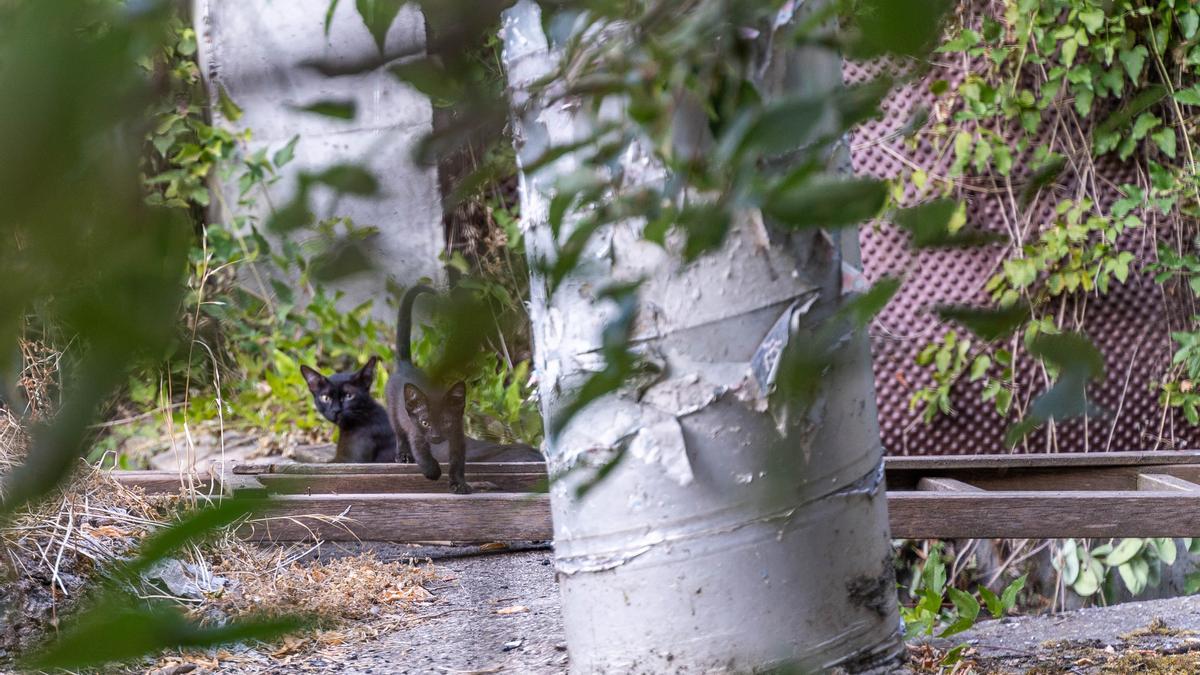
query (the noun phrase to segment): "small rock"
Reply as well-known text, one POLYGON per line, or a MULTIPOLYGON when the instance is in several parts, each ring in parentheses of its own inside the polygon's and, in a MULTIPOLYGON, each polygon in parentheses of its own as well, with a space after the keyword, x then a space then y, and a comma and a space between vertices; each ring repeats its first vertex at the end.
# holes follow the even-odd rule
POLYGON ((504 643, 502 651, 507 652, 517 648, 521 647, 523 643, 523 639, 517 639, 504 643))
POLYGON ((167 667, 151 671, 151 675, 182 675, 195 671, 198 665, 191 663, 186 663, 167 667))

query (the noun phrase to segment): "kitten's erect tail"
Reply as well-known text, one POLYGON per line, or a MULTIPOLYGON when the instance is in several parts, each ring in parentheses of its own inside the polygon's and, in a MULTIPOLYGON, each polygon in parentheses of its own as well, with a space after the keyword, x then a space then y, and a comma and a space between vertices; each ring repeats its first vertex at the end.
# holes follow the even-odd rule
POLYGON ((403 297, 398 313, 396 339, 396 351, 398 360, 412 362, 411 342, 412 310, 416 297, 422 293, 436 294, 435 290, 428 286, 419 284, 408 289, 403 297))

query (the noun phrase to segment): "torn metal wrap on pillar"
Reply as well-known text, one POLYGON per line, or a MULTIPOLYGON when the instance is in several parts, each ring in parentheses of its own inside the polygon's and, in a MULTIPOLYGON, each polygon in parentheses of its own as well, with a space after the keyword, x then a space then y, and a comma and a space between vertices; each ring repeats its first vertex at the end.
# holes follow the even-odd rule
MULTIPOLYGON (((590 375, 602 367, 603 330, 619 306, 600 294, 609 284, 641 281, 630 350, 651 365, 634 381, 584 407, 548 445, 555 552, 573 672, 702 672, 714 669, 748 671, 788 662, 819 671, 844 663, 892 664, 902 648, 892 574, 869 354, 865 339, 847 341, 827 370, 812 414, 779 424, 768 410, 781 356, 800 320, 828 316, 842 299, 845 240, 821 231, 777 232, 764 225, 760 214, 749 210, 734 222, 722 247, 684 264, 678 237, 668 233, 664 247, 641 238, 643 223, 631 220, 600 227, 580 256, 581 263, 551 294, 544 279, 534 279, 531 305, 536 363, 544 415, 550 421, 590 375), (594 486, 588 482, 600 465, 611 471, 594 486)), ((525 167, 547 150, 583 139, 594 124, 586 107, 563 100, 546 107, 529 100, 526 89, 554 66, 536 3, 522 0, 505 14, 502 32, 509 80, 521 105, 516 125, 519 162, 525 167)), ((579 167, 570 153, 534 174, 522 174, 521 208, 532 270, 554 257, 580 220, 568 212, 555 239, 547 220, 556 179, 579 167)), ((663 180, 662 168, 636 144, 619 159, 630 186, 663 180)), ((838 59, 808 60, 798 66, 838 82, 838 59)))

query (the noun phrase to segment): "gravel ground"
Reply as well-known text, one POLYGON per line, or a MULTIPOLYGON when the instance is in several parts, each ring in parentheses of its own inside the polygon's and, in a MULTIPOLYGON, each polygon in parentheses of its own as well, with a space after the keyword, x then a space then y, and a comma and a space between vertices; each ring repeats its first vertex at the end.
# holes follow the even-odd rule
POLYGON ((558 592, 549 549, 478 556, 433 558, 443 580, 426 588, 440 599, 414 627, 385 635, 378 643, 360 651, 347 673, 522 673, 546 675, 566 672, 567 657, 561 622, 558 592), (502 614, 497 610, 514 610, 502 614))
MULTIPOLYGON (((285 660, 259 659, 257 666, 226 664, 215 672, 292 673, 307 672, 363 673, 372 675, 421 673, 460 675, 494 673, 545 675, 567 672, 568 660, 550 548, 534 546, 489 552, 477 547, 414 547, 380 544, 327 547, 319 554, 324 557, 356 554, 370 549, 381 559, 431 559, 438 571, 438 580, 425 586, 437 599, 400 628, 383 633, 373 642, 356 641, 285 660)), ((1039 673, 1200 673, 1200 595, 1080 610, 1050 616, 1013 618, 986 622, 950 640, 933 640, 910 648, 911 662, 903 673, 933 673, 944 651, 965 641, 970 648, 965 659, 974 669, 956 671, 976 674, 1039 673)), ((178 675, 183 672, 213 672, 202 667, 194 671, 162 670, 158 675, 178 675)))
POLYGON ((382 560, 430 558, 438 571, 439 580, 425 587, 436 596, 436 603, 414 616, 412 625, 383 635, 374 643, 360 643, 288 664, 286 672, 329 672, 373 674, 445 673, 455 675, 492 673, 555 674, 567 672, 567 656, 551 553, 548 547, 513 548, 503 552, 487 552, 475 547, 410 547, 380 544, 326 548, 322 556, 354 554, 370 549, 382 560))

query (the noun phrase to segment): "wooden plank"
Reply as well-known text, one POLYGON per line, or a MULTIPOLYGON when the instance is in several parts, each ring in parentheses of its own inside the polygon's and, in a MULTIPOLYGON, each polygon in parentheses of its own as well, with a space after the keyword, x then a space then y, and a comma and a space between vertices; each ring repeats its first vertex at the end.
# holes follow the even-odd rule
POLYGON ((917 489, 921 491, 936 492, 982 492, 981 488, 975 486, 955 479, 938 477, 924 477, 919 480, 917 489))
POLYGON ((1176 491, 1188 493, 1200 494, 1200 485, 1168 474, 1152 473, 1143 473, 1138 475, 1137 484, 1137 489, 1144 491, 1176 491))
POLYGON ((954 456, 885 456, 885 471, 922 470, 929 474, 941 469, 998 468, 1002 469, 1060 467, 1142 465, 1151 464, 1200 464, 1200 451, 1183 451, 1068 453, 1040 454, 1001 454, 954 456))
MULTIPOLYGON (((151 495, 178 494, 185 483, 180 473, 175 471, 147 470, 110 470, 109 474, 124 486, 142 488, 146 494, 151 495)), ((191 487, 202 492, 208 492, 213 486, 211 478, 206 475, 192 477, 191 487)))
MULTIPOLYGON (((353 464, 349 463, 287 464, 245 463, 233 465, 232 473, 241 475, 258 474, 332 475, 358 474, 419 475, 421 469, 415 464, 383 463, 353 464)), ((509 473, 528 474, 533 473, 546 475, 546 467, 544 462, 481 462, 466 464, 466 471, 469 481, 474 474, 488 474, 509 473)), ((447 468, 446 463, 442 462, 444 472, 447 468)))
POLYGON ((234 467, 227 465, 222 468, 219 478, 223 495, 228 496, 261 497, 267 496, 267 491, 256 475, 239 474, 234 471, 234 467))
POLYGON ((944 493, 920 492, 892 492, 887 495, 892 535, 899 538, 1052 538, 1075 537, 1181 537, 1200 536, 1200 499, 1196 495, 1177 491, 1171 492, 1057 492, 1026 491, 1020 492, 944 493))
POLYGON ((439 541, 471 542, 514 541, 541 541, 552 539, 548 494, 476 494, 468 496, 448 494, 370 494, 364 495, 296 495, 272 497, 263 513, 258 514, 238 532, 251 541, 304 541, 315 537, 331 541, 381 541, 404 542, 439 541))
MULTIPOLYGON (((938 469, 933 472, 937 476, 958 480, 989 491, 1018 491, 1107 490, 1112 491, 1136 489, 1137 475, 1147 469, 1137 465, 1126 466, 1021 468, 1013 469, 994 468, 938 469)), ((894 490, 916 490, 918 481, 931 471, 904 470, 887 473, 887 488, 894 490)), ((1155 472, 1172 472, 1176 466, 1152 465, 1155 472)))
MULTIPOLYGON (((419 474, 346 474, 324 475, 262 474, 256 477, 270 493, 283 494, 370 494, 393 493, 436 493, 449 491, 446 473, 437 481, 431 481, 419 474)), ((545 488, 546 477, 544 473, 467 473, 468 482, 474 487, 484 490, 510 492, 534 492, 545 488)))

